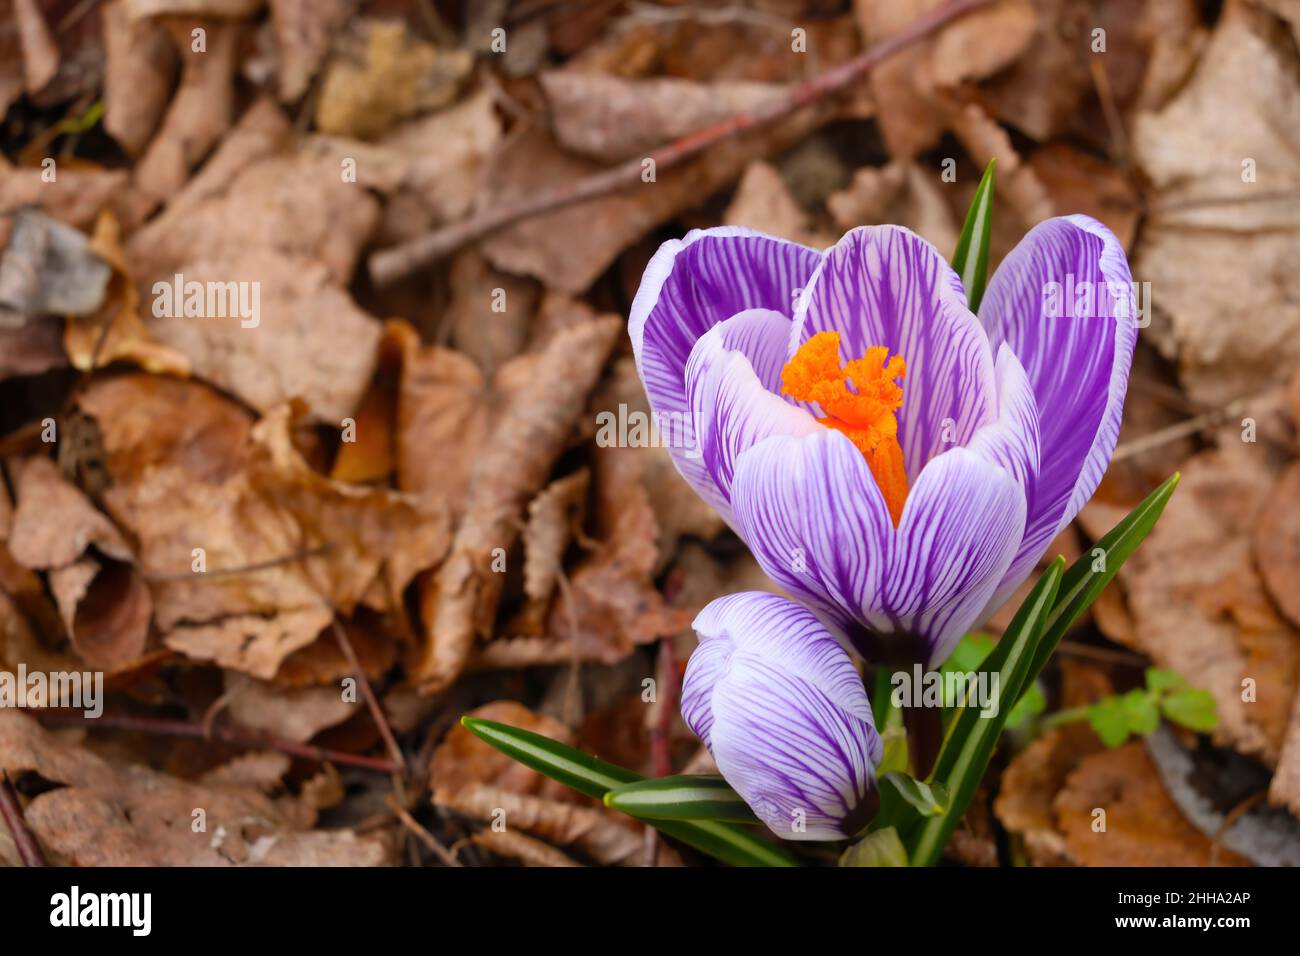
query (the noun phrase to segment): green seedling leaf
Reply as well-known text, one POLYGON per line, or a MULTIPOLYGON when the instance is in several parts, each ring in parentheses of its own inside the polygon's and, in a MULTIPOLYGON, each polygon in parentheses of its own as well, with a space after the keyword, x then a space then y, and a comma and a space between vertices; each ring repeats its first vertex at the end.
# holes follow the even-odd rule
POLYGON ((1127 741, 1130 735, 1127 715, 1122 700, 1113 696, 1109 696, 1086 708, 1086 713, 1089 724, 1106 746, 1112 748, 1118 747, 1127 741))
POLYGON ((1120 698, 1130 733, 1144 736, 1153 733, 1160 724, 1160 709, 1154 694, 1144 689, 1133 689, 1120 698))
POLYGON ((1160 702, 1160 707, 1166 718, 1176 724, 1198 732, 1211 732, 1217 727, 1217 712, 1214 699, 1208 691, 1201 689, 1186 689, 1169 694, 1160 702))
POLYGON ((703 820, 726 821, 751 825, 761 823, 750 808, 721 776, 681 775, 644 780, 620 786, 604 794, 605 805, 643 820, 703 820))

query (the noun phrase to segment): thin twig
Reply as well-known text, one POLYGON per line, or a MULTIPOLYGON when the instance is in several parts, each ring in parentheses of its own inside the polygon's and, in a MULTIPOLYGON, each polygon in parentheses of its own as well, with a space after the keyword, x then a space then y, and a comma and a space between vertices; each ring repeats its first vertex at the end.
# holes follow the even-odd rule
POLYGON ((1246 410, 1248 403, 1246 399, 1238 399, 1223 407, 1175 424, 1119 445, 1112 456, 1112 464, 1147 452, 1183 438, 1196 434, 1203 430, 1220 425, 1246 410))
POLYGON ((462 863, 404 808, 396 798, 390 795, 387 800, 392 810, 402 824, 439 858, 447 867, 463 867, 462 863))
POLYGON ((88 718, 82 714, 48 710, 39 712, 38 719, 42 724, 56 726, 78 726, 93 729, 115 729, 162 735, 217 740, 242 748, 275 750, 291 756, 322 763, 326 762, 384 773, 398 773, 402 768, 389 760, 337 751, 272 735, 234 728, 228 724, 216 723, 208 734, 202 724, 187 721, 106 713, 96 718, 88 718))
MULTIPOLYGON (((739 113, 663 146, 648 156, 658 170, 678 165, 718 143, 781 120, 800 109, 848 88, 882 61, 969 12, 990 4, 993 0, 952 0, 850 61, 795 86, 782 98, 754 112, 739 113)), ((604 195, 641 180, 645 158, 637 157, 574 183, 518 201, 494 206, 426 235, 372 254, 368 261, 369 272, 376 285, 385 286, 440 259, 464 245, 513 223, 604 195)))
POLYGON ((47 863, 39 844, 26 823, 20 803, 6 771, 0 771, 0 815, 12 836, 20 858, 26 867, 46 867, 47 863))
POLYGON ((145 577, 146 583, 157 584, 192 580, 196 578, 237 576, 254 573, 294 563, 328 553, 334 547, 330 542, 321 545, 279 557, 235 567, 207 570, 200 572, 181 572, 173 574, 145 577))
POLYGON ((1147 659, 1133 652, 1097 647, 1068 640, 1062 640, 1058 646, 1058 651, 1065 656, 1071 656, 1132 667, 1137 666, 1146 666, 1147 659))
POLYGON ((406 762, 378 699, 361 665, 349 638, 336 616, 331 622, 337 642, 361 688, 374 722, 393 760, 401 770, 406 770, 406 762))

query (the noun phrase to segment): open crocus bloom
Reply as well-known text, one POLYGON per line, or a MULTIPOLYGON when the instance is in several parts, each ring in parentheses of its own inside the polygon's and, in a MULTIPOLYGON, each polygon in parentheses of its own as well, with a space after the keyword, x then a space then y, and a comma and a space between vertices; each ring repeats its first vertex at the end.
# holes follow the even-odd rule
POLYGON ((759 591, 721 597, 704 608, 693 623, 701 642, 688 662, 681 694, 683 719, 710 751, 723 777, 772 831, 785 839, 832 840, 854 835, 869 822, 878 806, 874 769, 884 755, 866 693, 848 655, 811 611, 788 599, 759 591))
POLYGON ((858 227, 825 253, 737 227, 701 230, 663 245, 647 267, 628 322, 636 360, 656 420, 680 472, 744 539, 767 574, 875 663, 942 663, 963 634, 989 617, 1026 577, 1054 538, 1095 491, 1116 443, 1136 334, 1136 312, 1128 263, 1116 236, 1090 217, 1070 216, 1041 222, 1007 257, 989 283, 978 317, 970 311, 959 278, 935 248, 907 229, 891 226, 858 227))

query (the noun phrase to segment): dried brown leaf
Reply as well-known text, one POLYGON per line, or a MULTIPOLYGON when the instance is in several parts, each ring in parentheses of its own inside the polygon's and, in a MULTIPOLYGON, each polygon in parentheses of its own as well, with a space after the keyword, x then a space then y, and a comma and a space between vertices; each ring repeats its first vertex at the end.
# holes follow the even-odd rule
POLYGON ((465 511, 449 554, 422 598, 422 614, 427 634, 425 646, 414 670, 415 678, 429 691, 446 688, 467 665, 476 637, 490 634, 502 585, 502 576, 491 569, 495 549, 509 549, 518 536, 523 507, 543 484, 555 460, 562 451, 623 325, 619 319, 606 315, 560 331, 536 358, 530 382, 515 393, 473 469, 465 511))
POLYGON ((1084 758, 1066 780, 1065 786, 1053 801, 1058 826, 1072 855, 1085 866, 1181 866, 1246 865, 1246 861, 1225 850, 1214 857, 1209 839, 1184 818, 1169 797, 1140 740, 1135 740, 1117 749, 1101 751, 1084 758), (1095 810, 1105 810, 1105 830, 1094 830, 1095 810))

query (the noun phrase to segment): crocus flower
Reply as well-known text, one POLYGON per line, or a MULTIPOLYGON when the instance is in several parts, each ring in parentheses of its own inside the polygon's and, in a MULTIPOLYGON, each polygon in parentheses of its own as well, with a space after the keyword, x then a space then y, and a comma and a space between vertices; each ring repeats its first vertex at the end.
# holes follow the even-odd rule
POLYGON ((873 767, 882 759, 882 745, 874 726, 868 697, 846 651, 809 610, 786 598, 758 591, 721 597, 704 608, 693 623, 701 642, 688 662, 681 693, 683 718, 707 746, 724 778, 774 833, 786 839, 833 840, 853 835, 869 822, 878 806, 873 767))
POLYGON ((629 328, 638 367, 657 423, 676 437, 671 452, 681 474, 742 536, 766 573, 874 663, 939 663, 1012 593, 1096 488, 1116 443, 1136 334, 1135 304, 1127 260, 1115 235, 1090 217, 1048 219, 1029 232, 991 278, 977 317, 970 311, 959 278, 935 248, 907 229, 887 225, 853 229, 825 253, 737 227, 708 228, 664 244, 648 265, 631 311, 629 328))

